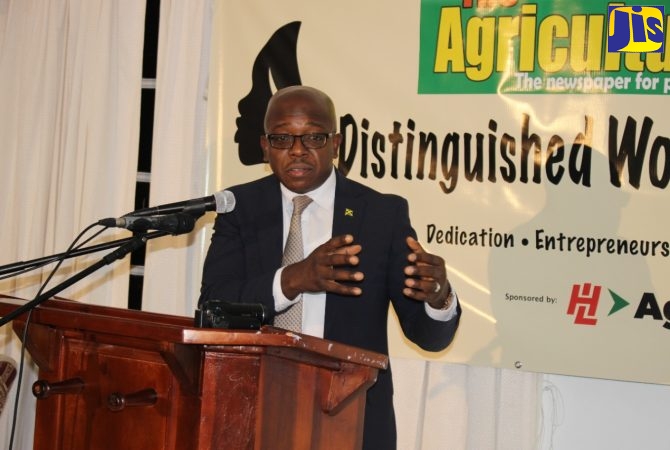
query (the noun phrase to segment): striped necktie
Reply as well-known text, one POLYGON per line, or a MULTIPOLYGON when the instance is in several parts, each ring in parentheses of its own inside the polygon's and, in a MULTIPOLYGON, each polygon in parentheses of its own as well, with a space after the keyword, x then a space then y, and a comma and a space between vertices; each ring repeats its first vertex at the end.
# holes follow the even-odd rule
MULTIPOLYGON (((291 218, 288 236, 284 249, 282 261, 282 267, 298 262, 304 259, 304 255, 301 225, 301 217, 303 210, 313 201, 310 197, 304 195, 294 197, 293 202, 293 212, 291 218)), ((277 315, 274 322, 275 326, 293 331, 302 332, 302 297, 298 301, 277 315)))

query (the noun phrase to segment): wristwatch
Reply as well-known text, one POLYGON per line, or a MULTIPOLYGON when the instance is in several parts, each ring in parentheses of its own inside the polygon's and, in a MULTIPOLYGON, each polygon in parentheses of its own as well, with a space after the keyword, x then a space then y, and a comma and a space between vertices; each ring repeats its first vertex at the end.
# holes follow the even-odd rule
POLYGON ((446 297, 444 305, 439 309, 444 310, 448 310, 451 305, 452 301, 456 298, 456 294, 454 290, 451 285, 450 283, 449 285, 449 291, 446 297))

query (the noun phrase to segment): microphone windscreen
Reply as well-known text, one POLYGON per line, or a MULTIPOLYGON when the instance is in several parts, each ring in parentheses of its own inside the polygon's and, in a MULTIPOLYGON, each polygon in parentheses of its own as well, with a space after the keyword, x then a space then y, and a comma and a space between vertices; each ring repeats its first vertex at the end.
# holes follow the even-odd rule
POLYGON ((217 191, 214 195, 216 204, 216 212, 220 214, 221 213, 227 213, 233 211, 235 207, 236 201, 235 197, 233 193, 227 190, 217 191))

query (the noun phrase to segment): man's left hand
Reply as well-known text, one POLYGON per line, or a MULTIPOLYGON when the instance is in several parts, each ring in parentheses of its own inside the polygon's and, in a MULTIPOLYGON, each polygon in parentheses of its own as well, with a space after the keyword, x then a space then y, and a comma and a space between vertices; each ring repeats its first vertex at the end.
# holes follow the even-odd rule
POLYGON ((409 265, 405 267, 404 271, 407 276, 405 283, 406 288, 402 291, 406 296, 416 300, 426 302, 432 307, 436 309, 442 309, 446 307, 447 297, 451 289, 447 276, 445 262, 442 257, 426 252, 418 242, 417 240, 411 237, 406 237, 407 244, 410 249, 408 256, 409 265))

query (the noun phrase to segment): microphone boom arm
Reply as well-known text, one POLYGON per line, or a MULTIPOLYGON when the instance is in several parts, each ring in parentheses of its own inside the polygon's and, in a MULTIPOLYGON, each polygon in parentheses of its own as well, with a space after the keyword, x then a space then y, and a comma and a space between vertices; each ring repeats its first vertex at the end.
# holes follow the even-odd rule
MULTIPOLYGON (((72 250, 71 251, 38 258, 32 260, 15 262, 4 266, 0 266, 0 276, 30 268, 36 268, 55 261, 93 253, 121 246, 132 240, 136 237, 129 237, 112 241, 72 250)), ((146 239, 148 240, 170 234, 170 233, 162 231, 158 231, 146 234, 146 239)))
POLYGON ((63 290, 79 281, 97 270, 119 259, 123 258, 128 254, 142 247, 148 239, 162 236, 169 233, 163 232, 157 232, 155 233, 137 235, 129 239, 118 248, 106 255, 97 262, 86 268, 80 272, 65 280, 50 290, 45 292, 6 315, 0 318, 0 328, 22 314, 36 307, 40 304, 63 290))

